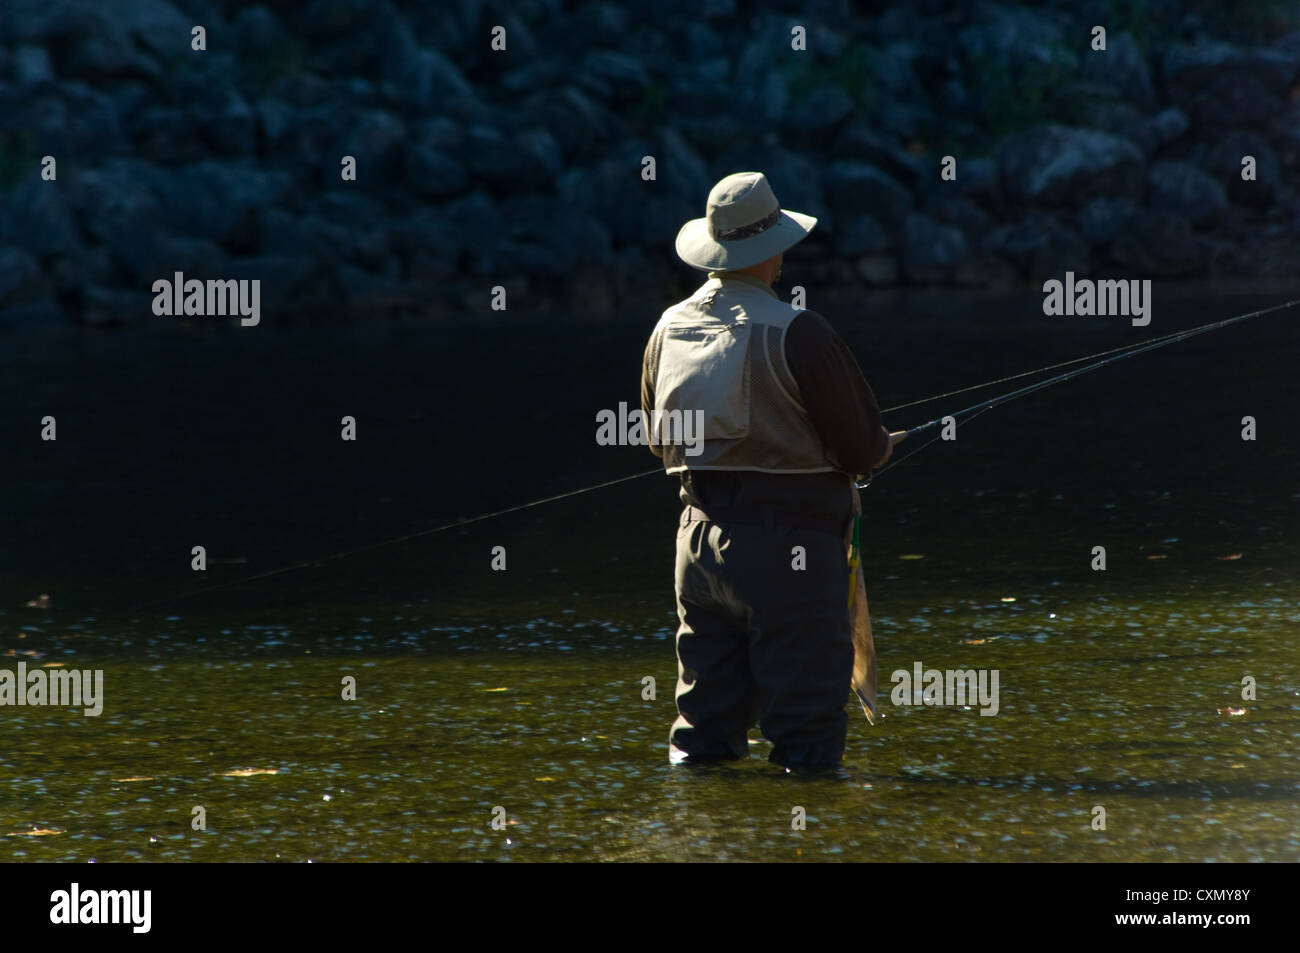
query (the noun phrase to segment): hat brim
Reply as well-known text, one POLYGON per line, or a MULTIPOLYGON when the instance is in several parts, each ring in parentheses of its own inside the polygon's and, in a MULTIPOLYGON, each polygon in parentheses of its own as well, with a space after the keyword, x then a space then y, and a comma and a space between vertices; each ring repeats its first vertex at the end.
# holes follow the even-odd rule
POLYGON ((689 221, 679 230, 675 245, 677 254, 687 264, 702 271, 731 270, 745 268, 769 259, 795 245, 809 234, 817 223, 816 217, 783 209, 777 223, 755 236, 731 242, 719 242, 710 236, 706 217, 689 221))

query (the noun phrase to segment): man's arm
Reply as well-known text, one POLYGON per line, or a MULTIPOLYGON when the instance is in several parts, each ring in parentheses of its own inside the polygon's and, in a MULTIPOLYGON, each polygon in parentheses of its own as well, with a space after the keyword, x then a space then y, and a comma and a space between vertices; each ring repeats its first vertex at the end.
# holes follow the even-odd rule
POLYGON ((842 469, 856 475, 868 474, 887 460, 894 444, 903 438, 892 434, 884 427, 875 397, 848 346, 824 317, 814 311, 805 311, 795 318, 788 328, 785 341, 786 360, 799 386, 805 408, 825 447, 832 452, 842 469))

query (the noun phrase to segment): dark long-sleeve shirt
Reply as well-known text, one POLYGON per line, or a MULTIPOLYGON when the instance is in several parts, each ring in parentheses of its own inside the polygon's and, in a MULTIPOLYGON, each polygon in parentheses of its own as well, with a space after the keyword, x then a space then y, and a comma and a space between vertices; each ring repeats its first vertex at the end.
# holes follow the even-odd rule
MULTIPOLYGON (((807 413, 829 456, 848 475, 867 475, 888 449, 889 432, 883 425, 876 399, 848 346, 822 315, 806 310, 792 320, 785 337, 785 355, 807 413)), ((842 474, 773 474, 754 471, 686 471, 682 473, 682 502, 693 505, 745 506, 766 503, 788 508, 839 513, 848 499, 846 482, 842 474)), ((647 416, 654 407, 654 382, 643 363, 641 386, 641 409, 647 416)), ((651 450, 661 457, 661 451, 652 446, 651 450)))

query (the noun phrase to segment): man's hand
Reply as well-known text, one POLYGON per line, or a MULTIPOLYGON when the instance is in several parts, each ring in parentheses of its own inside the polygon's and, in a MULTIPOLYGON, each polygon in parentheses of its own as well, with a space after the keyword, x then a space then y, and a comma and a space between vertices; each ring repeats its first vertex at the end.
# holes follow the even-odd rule
POLYGON ((873 469, 877 469, 883 466, 891 457, 894 446, 907 438, 908 434, 906 430, 902 431, 890 432, 889 437, 889 443, 884 454, 878 462, 874 465, 873 469))

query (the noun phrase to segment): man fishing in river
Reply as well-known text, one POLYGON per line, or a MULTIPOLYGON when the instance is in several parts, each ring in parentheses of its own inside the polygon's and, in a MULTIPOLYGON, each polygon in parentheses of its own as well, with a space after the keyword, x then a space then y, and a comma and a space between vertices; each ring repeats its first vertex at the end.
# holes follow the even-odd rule
POLYGON ((781 208, 764 174, 747 171, 722 178, 709 193, 705 217, 687 222, 676 237, 676 253, 689 266, 708 273, 708 279, 692 296, 664 311, 644 351, 641 398, 651 449, 680 480, 683 509, 677 537, 675 587, 679 618, 677 716, 670 733, 670 762, 695 763, 748 757, 747 729, 757 724, 773 746, 769 760, 794 771, 838 767, 848 733, 845 705, 851 684, 870 718, 875 704, 875 661, 860 568, 856 566, 857 478, 884 464, 905 434, 885 429, 875 398, 848 347, 820 314, 792 309, 770 287, 780 276, 783 253, 810 233, 817 219, 781 208), (672 425, 689 417, 705 426, 689 440, 672 425))

